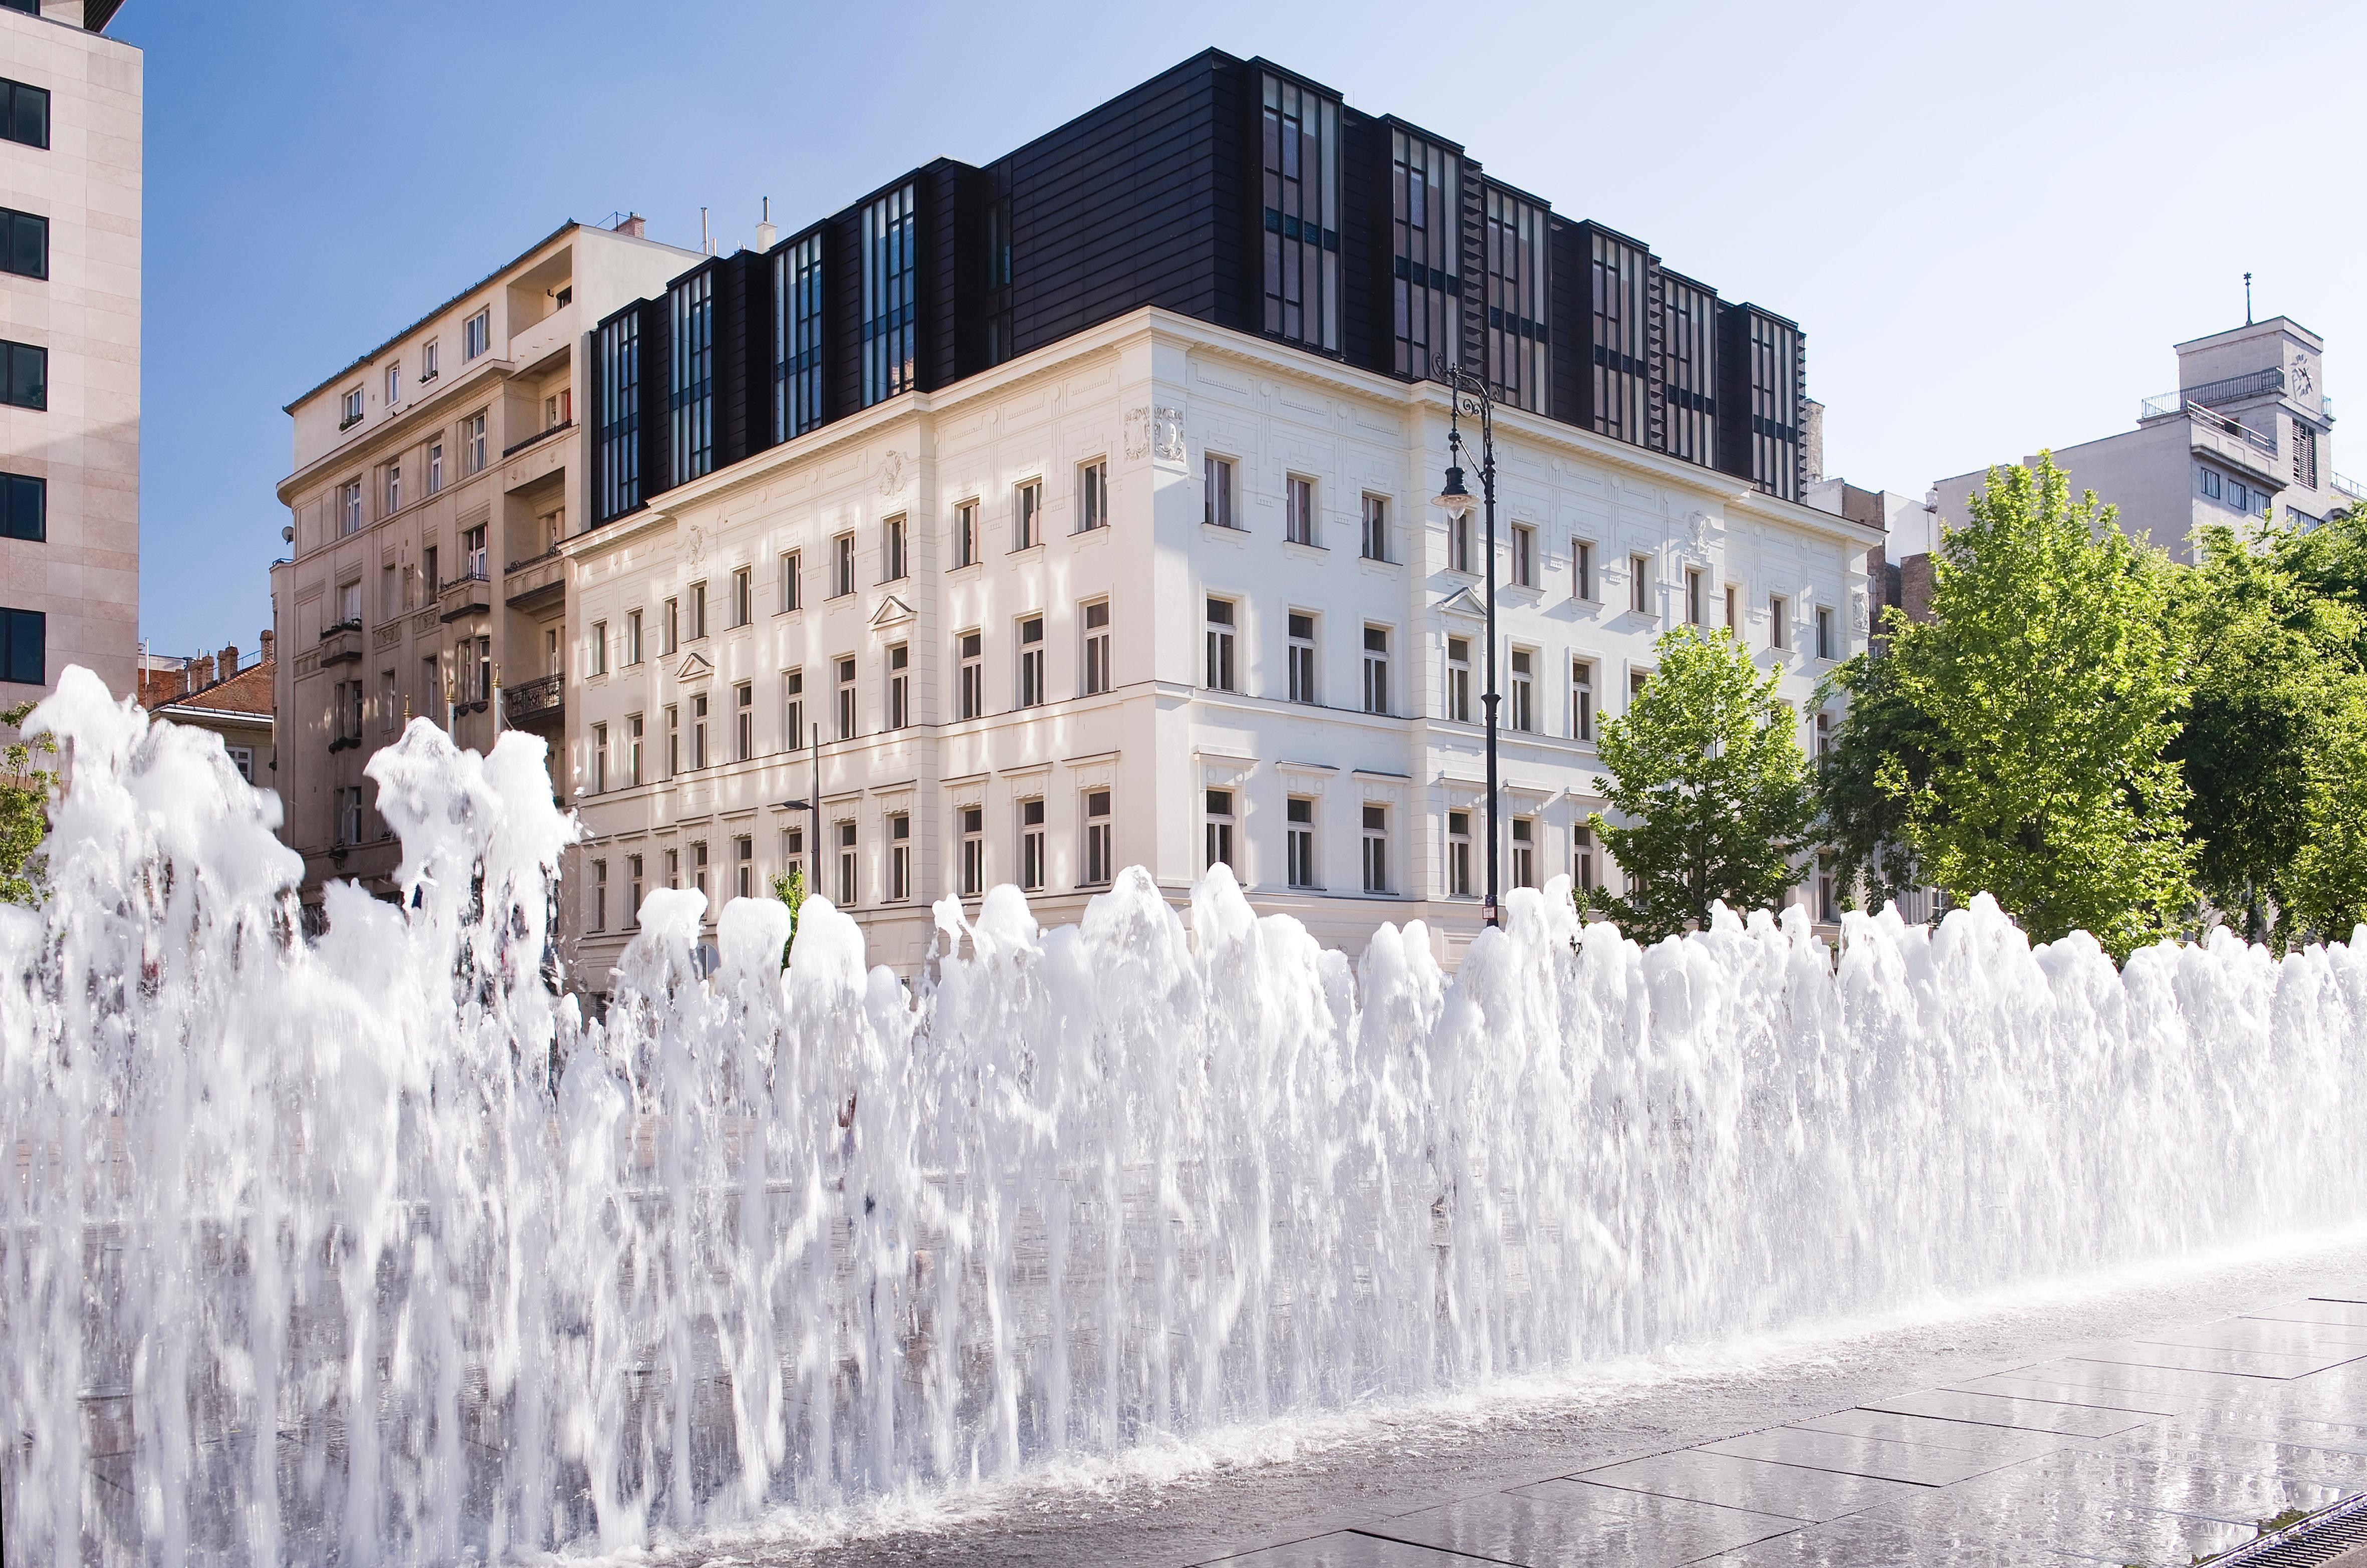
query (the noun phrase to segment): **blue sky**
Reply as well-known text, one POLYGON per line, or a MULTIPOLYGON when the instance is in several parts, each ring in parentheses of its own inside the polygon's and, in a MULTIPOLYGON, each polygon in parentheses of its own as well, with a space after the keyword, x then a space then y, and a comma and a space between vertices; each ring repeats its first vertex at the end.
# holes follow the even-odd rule
MULTIPOLYGON (((1374 112, 1395 112, 1463 141, 1496 175, 1648 242, 1668 265, 1803 322, 1811 393, 1827 404, 1827 472, 1919 494, 1936 477, 2127 427, 2142 397, 2176 385, 2171 343, 2242 321, 2241 273, 2252 270, 2259 315, 2288 313, 2328 339, 2327 390, 2367 419, 2367 354, 2365 7, 2355 4, 1747 5, 1319 5, 803 6, 738 0, 375 0, 369 5, 129 0, 111 32, 148 51, 142 634, 161 652, 244 646, 269 622, 267 571, 286 516, 274 493, 290 461, 286 401, 567 220, 638 209, 655 237, 695 247, 705 204, 725 249, 750 240, 763 196, 791 228, 935 155, 987 160, 1207 45, 1279 59, 1374 112)), ((2367 479, 2367 457, 2336 429, 2335 467, 2367 479)))

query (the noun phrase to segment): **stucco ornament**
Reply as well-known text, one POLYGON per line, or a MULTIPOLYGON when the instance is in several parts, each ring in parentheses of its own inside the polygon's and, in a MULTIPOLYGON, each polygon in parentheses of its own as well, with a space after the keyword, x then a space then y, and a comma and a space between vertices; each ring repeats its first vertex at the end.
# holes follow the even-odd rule
POLYGON ((889 450, 882 460, 878 492, 884 497, 893 496, 903 487, 904 459, 900 451, 889 450))
POLYGON ((1851 620, 1853 630, 1860 635, 1867 633, 1870 627, 1868 593, 1862 590, 1852 590, 1851 596, 1851 620))
POLYGON ((1129 461, 1138 461, 1144 457, 1150 449, 1150 411, 1147 406, 1126 410, 1124 417, 1124 446, 1127 457, 1129 461))
POLYGON ((1155 411, 1154 428, 1154 452, 1160 461, 1179 464, 1184 462, 1186 451, 1182 411, 1172 407, 1160 407, 1155 411))
POLYGON ((694 525, 685 531, 681 550, 682 558, 686 562, 695 564, 703 560, 707 553, 708 542, 703 525, 694 525))
POLYGON ((1707 542, 1713 520, 1705 511, 1697 509, 1692 512, 1687 519, 1692 547, 1696 551, 1704 549, 1707 542))

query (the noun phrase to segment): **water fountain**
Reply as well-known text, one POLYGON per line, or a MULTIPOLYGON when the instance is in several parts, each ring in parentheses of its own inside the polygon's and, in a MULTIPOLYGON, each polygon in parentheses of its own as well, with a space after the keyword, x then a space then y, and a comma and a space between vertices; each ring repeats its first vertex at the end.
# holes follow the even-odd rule
POLYGON ((36 717, 70 749, 74 782, 48 843, 53 892, 40 910, 0 908, 0 1070, 12 1160, 0 1176, 0 1395, 8 1562, 437 1562, 688 1529, 901 1487, 924 1490, 1212 1429, 1800 1324, 2355 1218, 2367 1209, 2367 938, 2278 960, 2225 935, 2113 964, 2081 936, 2033 951, 1985 899, 1930 930, 1852 916, 1837 961, 1798 919, 1759 914, 1646 950, 1575 919, 1563 889, 1522 894, 1450 980, 1419 927, 1381 929, 1353 965, 1285 918, 1256 919, 1221 870, 1193 890, 1187 922, 1138 870, 1093 902, 1079 927, 1041 931, 1014 889, 936 909, 939 952, 915 989, 866 964, 854 921, 812 901, 784 974, 785 908, 739 899, 716 921, 720 969, 697 974, 698 894, 652 893, 602 1020, 549 985, 549 876, 572 827, 549 803, 539 740, 513 733, 481 759, 419 722, 369 765, 403 845, 403 908, 332 887, 326 936, 300 939, 274 800, 244 786, 210 735, 155 726, 74 671, 36 717))

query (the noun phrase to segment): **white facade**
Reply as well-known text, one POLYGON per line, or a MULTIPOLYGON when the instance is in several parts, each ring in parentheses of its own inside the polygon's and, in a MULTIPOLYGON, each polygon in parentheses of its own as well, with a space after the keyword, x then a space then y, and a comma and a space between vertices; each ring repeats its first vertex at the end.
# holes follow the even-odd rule
MULTIPOLYGON (((834 899, 845 852, 875 960, 910 969, 926 956, 932 900, 963 889, 968 855, 983 886, 1027 880, 1040 920, 1073 920, 1107 869, 1138 863, 1180 898, 1229 829, 1232 864, 1259 909, 1293 912, 1323 942, 1356 950, 1377 922, 1422 919, 1450 962, 1478 930, 1485 859, 1478 537, 1460 562, 1445 519, 1428 505, 1446 460, 1446 396, 1158 310, 1143 309, 935 393, 909 393, 662 495, 647 508, 571 540, 569 769, 589 837, 574 885, 584 982, 601 989, 641 896, 656 886, 704 885, 713 910, 797 858, 834 899), (806 731, 820 724, 820 819, 782 804, 810 795, 815 757, 787 728, 790 699, 806 731), (1207 524, 1209 458, 1231 463, 1233 528, 1207 524), (1082 532, 1090 468, 1106 465, 1106 525, 1082 532), (982 714, 960 717, 969 633, 976 633, 982 714), (841 665, 852 660, 853 739, 838 739, 841 665), (1025 489, 1040 483, 1040 537, 1018 537, 1025 489), (958 560, 957 518, 975 505, 977 561, 958 560), (1100 625, 1106 605, 1107 690, 1090 691, 1100 625), (1379 503, 1382 560, 1363 553, 1367 502, 1379 503), (1090 840, 1104 793, 1112 842, 1104 864, 1090 840), (1287 538, 1294 490, 1308 510, 1309 543, 1287 538), (852 543, 853 592, 837 592, 841 539, 852 543), (1468 649, 1468 709, 1449 651, 1468 649), (794 552, 798 597, 789 606, 781 561, 794 552), (1468 851, 1448 831, 1467 812, 1468 851)), ((1864 645, 1864 555, 1880 532, 1757 492, 1727 476, 1513 410, 1497 414, 1504 886, 1577 870, 1588 811, 1602 805, 1579 707, 1616 714, 1660 635, 1696 604, 1706 625, 1724 625, 1729 588, 1741 633, 1804 714, 1821 672, 1864 645)))
MULTIPOLYGON (((2121 524, 2187 563, 2197 561, 2197 530, 2278 513, 2307 527, 2367 498, 2333 469, 2332 402, 2324 392, 2323 342, 2305 327, 2281 317, 2178 344, 2180 390, 2145 400, 2136 429, 2052 451, 2076 493, 2086 489, 2119 509, 2121 524)), ((1934 503, 1940 526, 1962 527, 1967 520, 1966 501, 1987 481, 1985 470, 1938 480, 1934 503)))

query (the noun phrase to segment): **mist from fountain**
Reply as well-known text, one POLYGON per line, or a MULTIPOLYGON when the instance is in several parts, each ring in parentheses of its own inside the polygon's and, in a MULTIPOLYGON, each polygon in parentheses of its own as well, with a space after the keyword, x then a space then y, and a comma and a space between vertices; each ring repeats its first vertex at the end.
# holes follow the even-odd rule
POLYGON ((1255 917, 1222 868, 1192 890, 1187 920, 1141 870, 1127 871, 1071 928, 1040 931, 1015 889, 936 906, 937 951, 915 986, 869 968, 853 919, 811 899, 784 972, 785 907, 735 899, 713 925, 721 966, 701 976, 702 895, 653 892, 597 1021, 552 985, 555 868, 575 828, 551 803, 541 741, 515 732, 481 758, 418 721, 368 768, 403 849, 400 907, 333 885, 325 936, 300 938, 276 797, 246 787, 210 735, 147 719, 76 670, 33 717, 71 756, 40 909, 0 908, 0 1074, 12 1162, 0 1169, 0 1461, 8 1562, 439 1562, 573 1545, 606 1548, 884 1493, 935 1490, 1255 1421, 1443 1392, 2339 1224, 2367 1215, 2367 936, 2277 959, 2225 933, 2112 963, 2084 935, 2033 950, 1986 898, 1931 929, 1851 915, 1837 959, 1793 909, 1642 948, 1575 916, 1563 884, 1521 893, 1449 979, 1420 924, 1381 928, 1354 964, 1285 916, 1255 917))

